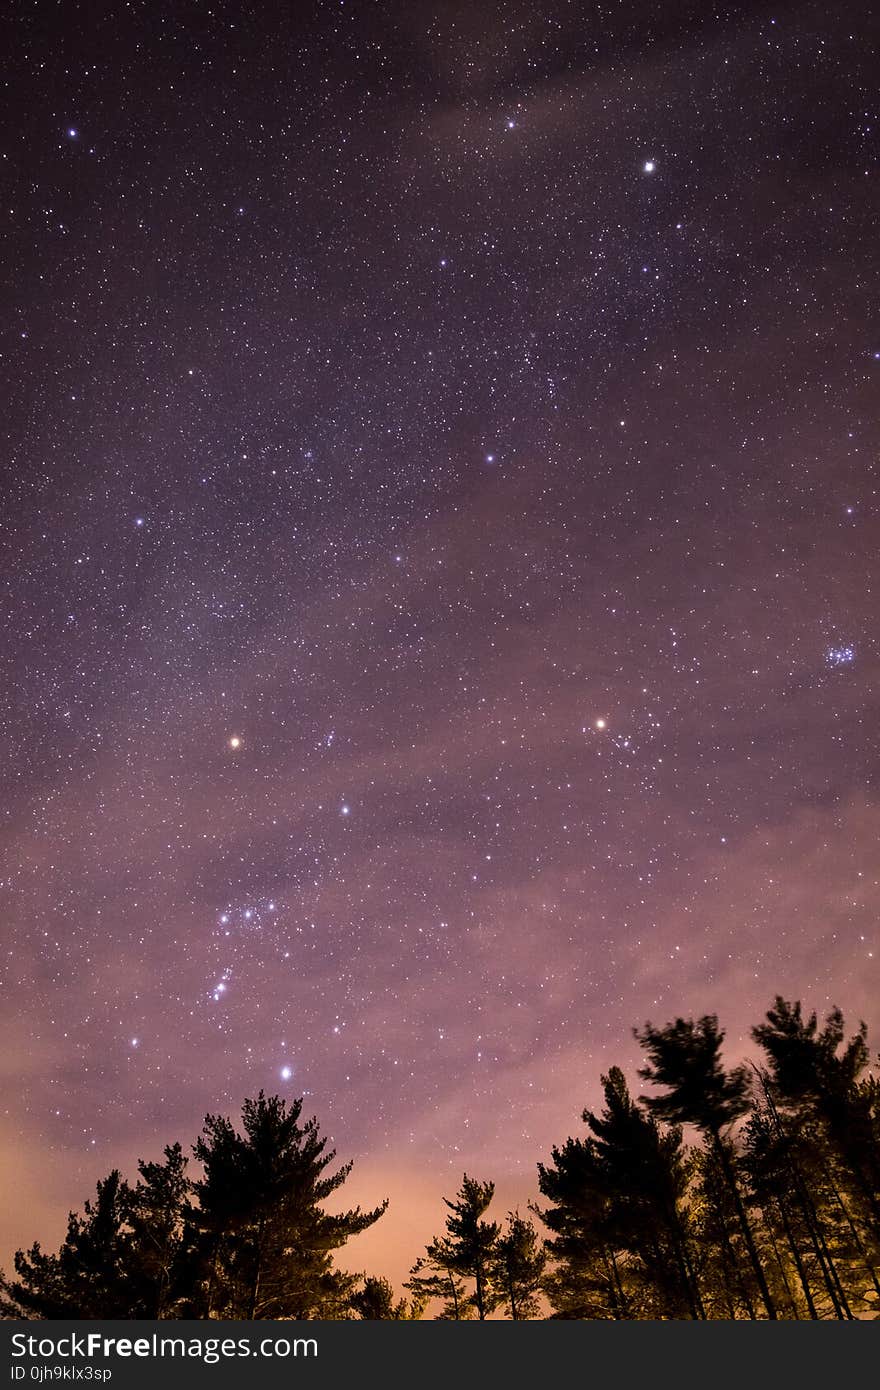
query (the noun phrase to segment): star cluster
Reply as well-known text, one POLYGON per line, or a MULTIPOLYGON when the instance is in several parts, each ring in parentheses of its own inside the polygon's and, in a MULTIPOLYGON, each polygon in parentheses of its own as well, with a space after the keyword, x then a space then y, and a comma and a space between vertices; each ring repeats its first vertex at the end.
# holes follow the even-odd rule
POLYGON ((575 1126, 603 1067, 635 1060, 632 1024, 717 1008, 736 1051, 776 990, 877 1023, 878 653, 873 579, 878 551, 877 129, 868 9, 858 5, 625 6, 588 16, 563 1, 230 8, 136 3, 103 21, 15 1, 3 20, 15 119, 5 132, 4 527, 4 1047, 10 1096, 0 1158, 12 1183, 34 1182, 28 1228, 10 1223, 3 1246, 55 1232, 104 1170, 194 1134, 206 1110, 231 1112, 260 1088, 301 1095, 392 1208, 371 1236, 396 1277, 419 1251, 392 1245, 404 1216, 452 1189, 465 1166, 522 1202, 533 1194, 534 1163, 575 1126))

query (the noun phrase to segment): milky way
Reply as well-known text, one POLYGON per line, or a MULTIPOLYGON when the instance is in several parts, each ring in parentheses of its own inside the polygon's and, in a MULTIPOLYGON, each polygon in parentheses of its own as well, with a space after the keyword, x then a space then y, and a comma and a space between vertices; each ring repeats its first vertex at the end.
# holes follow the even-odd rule
POLYGON ((3 21, 12 115, 4 128, 3 900, 7 982, 3 991, 4 1173, 23 1195, 2 1243, 62 1238, 65 1215, 109 1168, 194 1136, 207 1109, 232 1113, 261 1088, 301 1096, 357 1168, 346 1192, 392 1208, 351 1258, 399 1278, 432 1234, 465 1168, 522 1204, 534 1195, 534 1164, 576 1128, 608 1064, 635 1065, 632 1025, 717 1009, 733 1056, 777 991, 879 1026, 878 1001, 878 421, 876 13, 864 5, 623 5, 617 19, 561 0, 235 7, 153 3, 99 10, 12 2, 3 21))

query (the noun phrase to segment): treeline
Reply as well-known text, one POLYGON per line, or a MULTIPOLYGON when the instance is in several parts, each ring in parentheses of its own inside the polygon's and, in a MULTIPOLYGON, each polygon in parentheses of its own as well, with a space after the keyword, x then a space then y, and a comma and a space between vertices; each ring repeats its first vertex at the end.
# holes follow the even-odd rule
POLYGON ((413 1267, 400 1299, 385 1278, 351 1274, 334 1267, 334 1253, 381 1217, 387 1205, 329 1213, 325 1205, 351 1172, 351 1162, 337 1167, 314 1118, 302 1122, 302 1102, 260 1095, 244 1104, 240 1131, 226 1118, 210 1114, 193 1149, 197 1176, 179 1144, 165 1148, 163 1163, 141 1163, 133 1186, 112 1171, 80 1214, 70 1214, 66 1238, 56 1255, 37 1245, 16 1254, 14 1277, 0 1279, 0 1310, 6 1318, 412 1319, 428 1315, 448 1319, 854 1319, 880 1316, 880 1080, 872 1074, 865 1025, 847 1040, 841 1011, 834 1009, 822 1024, 779 996, 753 1034, 761 1061, 726 1070, 720 1053, 724 1036, 714 1015, 635 1031, 646 1061, 638 1075, 654 1089, 634 1098, 619 1067, 602 1077, 604 1106, 583 1112, 584 1134, 555 1147, 538 1169, 539 1198, 527 1216, 511 1211, 503 1224, 487 1218, 495 1185, 465 1175, 458 1193, 448 1200, 444 1233, 431 1241, 413 1267))

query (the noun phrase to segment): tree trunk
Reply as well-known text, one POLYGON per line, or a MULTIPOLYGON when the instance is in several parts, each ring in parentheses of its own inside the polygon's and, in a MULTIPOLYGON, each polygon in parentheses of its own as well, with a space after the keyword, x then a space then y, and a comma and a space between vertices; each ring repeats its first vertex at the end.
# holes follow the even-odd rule
POLYGON ((790 1143, 774 1100, 768 1078, 764 1073, 758 1071, 766 1101, 778 1135, 785 1145, 784 1161, 791 1178, 795 1196, 810 1238, 810 1242, 822 1273, 824 1282, 837 1318, 843 1320, 852 1315, 844 1311, 845 1295, 842 1303, 839 1295, 842 1291, 835 1267, 823 1235, 819 1214, 800 1165, 791 1152, 790 1143))
POLYGON ((519 1316, 516 1303, 515 1288, 514 1281, 512 1276, 508 1271, 508 1288, 512 1320, 519 1320, 519 1316))
POLYGON ((714 1203, 718 1226, 718 1237, 722 1258, 722 1264, 725 1271, 725 1294, 731 1319, 736 1317, 735 1309, 732 1305, 733 1290, 734 1286, 738 1287, 741 1299, 750 1320, 756 1320, 756 1316, 749 1292, 742 1277, 739 1261, 731 1243, 725 1215, 718 1190, 716 1176, 712 1175, 711 1199, 714 1203))
POLYGON ((792 1231, 784 1203, 783 1198, 777 1198, 777 1204, 782 1226, 788 1242, 804 1295, 810 1318, 818 1321, 818 1314, 809 1284, 809 1280, 797 1242, 792 1231))
POLYGON ((833 1194, 843 1214, 855 1245, 869 1274, 875 1290, 880 1296, 880 1283, 876 1269, 871 1260, 867 1250, 862 1241, 856 1226, 846 1205, 835 1183, 832 1175, 826 1166, 826 1178, 833 1194))
POLYGON ((475 1298, 479 1320, 485 1320, 484 1294, 483 1285, 483 1276, 482 1271, 479 1266, 475 1270, 475 1298))
POLYGON ((741 1197, 733 1168, 719 1132, 715 1130, 713 1137, 716 1152, 728 1185, 762 1299, 769 1319, 777 1321, 777 1314, 758 1254, 749 1220, 741 1197))
POLYGON ((682 1228, 678 1212, 673 1208, 669 1215, 669 1223, 674 1247, 682 1281, 692 1318, 696 1320, 705 1320, 706 1315, 699 1289, 695 1278, 688 1251, 686 1235, 682 1228))
POLYGON ((780 1253, 775 1232, 771 1223, 767 1221, 766 1212, 763 1213, 768 1236, 782 1283, 794 1320, 800 1320, 797 1302, 793 1294, 785 1265, 780 1253))
POLYGON ((455 1320, 461 1320, 458 1293, 456 1285, 454 1272, 447 1270, 447 1274, 450 1284, 455 1320))
POLYGON ((256 1266, 251 1283, 248 1305, 248 1310, 245 1316, 247 1320, 255 1320, 262 1270, 263 1241, 265 1228, 265 1221, 261 1220, 258 1228, 256 1258, 256 1266))

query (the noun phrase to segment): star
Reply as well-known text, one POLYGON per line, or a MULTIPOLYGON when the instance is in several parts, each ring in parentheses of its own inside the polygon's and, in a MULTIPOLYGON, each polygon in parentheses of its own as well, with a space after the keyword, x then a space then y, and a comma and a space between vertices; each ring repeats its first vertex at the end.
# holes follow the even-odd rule
POLYGON ((654 172, 656 167, 655 162, 650 160, 644 162, 643 171, 649 174, 654 172))
POLYGON ((600 717, 594 720, 594 728, 599 731, 604 730, 607 726, 607 722, 604 718, 600 717))
POLYGON ((293 1074, 292 1068, 288 1065, 285 1065, 280 1068, 280 1076, 282 1080, 290 1080, 293 1074))
POLYGON ((241 737, 234 735, 229 738, 228 745, 231 750, 238 750, 241 746, 241 737))

